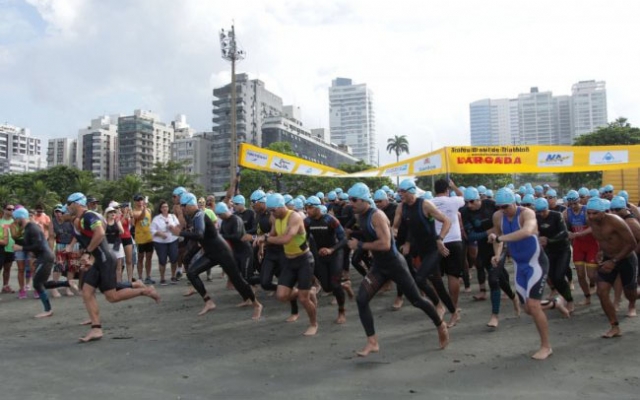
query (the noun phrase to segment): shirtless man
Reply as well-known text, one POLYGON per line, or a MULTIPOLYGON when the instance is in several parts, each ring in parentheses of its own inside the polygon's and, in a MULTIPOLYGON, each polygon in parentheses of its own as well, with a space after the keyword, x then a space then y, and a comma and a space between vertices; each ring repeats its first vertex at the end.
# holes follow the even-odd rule
POLYGON ((610 298, 610 291, 617 277, 620 276, 625 296, 629 301, 629 310, 627 316, 632 317, 637 316, 635 305, 637 293, 637 270, 638 262, 635 252, 637 243, 631 230, 622 218, 611 213, 606 213, 606 206, 602 199, 592 198, 587 204, 587 213, 592 232, 600 247, 598 270, 597 292, 603 309, 611 326, 609 330, 602 335, 603 338, 611 338, 621 336, 621 332, 614 305, 610 298))

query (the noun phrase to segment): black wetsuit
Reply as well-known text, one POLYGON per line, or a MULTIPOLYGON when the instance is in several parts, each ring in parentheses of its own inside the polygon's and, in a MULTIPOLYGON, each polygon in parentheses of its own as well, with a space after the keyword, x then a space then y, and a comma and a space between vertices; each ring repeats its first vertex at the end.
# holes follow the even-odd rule
POLYGON ((548 276, 555 289, 569 302, 573 301, 570 287, 566 279, 566 271, 570 266, 571 249, 568 237, 568 231, 561 212, 550 211, 545 219, 541 214, 536 213, 536 217, 539 233, 538 237, 547 237, 547 245, 543 247, 549 261, 549 267, 548 276))
MULTIPOLYGON (((371 251, 373 258, 372 267, 362 281, 357 296, 357 303, 361 322, 368 337, 375 335, 373 316, 369 304, 371 300, 382 286, 390 279, 400 286, 411 304, 425 312, 437 327, 441 326, 442 321, 433 305, 420 295, 418 288, 410 273, 405 260, 398 252, 394 243, 393 237, 390 237, 390 249, 386 251, 371 251)), ((373 214, 380 211, 371 207, 367 212, 360 216, 359 221, 363 237, 363 242, 375 242, 378 238, 372 223, 373 214)))
POLYGON ((232 249, 236 264, 244 279, 248 282, 254 277, 253 259, 253 254, 252 247, 250 243, 242 240, 245 234, 245 227, 241 218, 235 214, 231 214, 228 219, 222 219, 220 226, 220 234, 230 245, 232 249))
MULTIPOLYGON (((232 284, 245 301, 248 299, 255 301, 255 296, 250 286, 242 277, 237 267, 230 247, 219 234, 214 222, 201 210, 197 210, 192 220, 193 231, 183 231, 179 234, 187 239, 197 241, 203 251, 203 255, 189 265, 187 276, 193 286, 203 298, 206 301, 210 300, 203 283, 199 275, 217 265, 220 265, 232 284)), ((192 259, 194 254, 201 250, 197 247, 192 247, 189 254, 184 258, 192 259)))

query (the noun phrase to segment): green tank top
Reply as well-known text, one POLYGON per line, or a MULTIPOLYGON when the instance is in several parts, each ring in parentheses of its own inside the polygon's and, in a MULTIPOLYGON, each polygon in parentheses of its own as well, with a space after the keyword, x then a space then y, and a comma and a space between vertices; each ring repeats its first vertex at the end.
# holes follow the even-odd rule
MULTIPOLYGON (((5 252, 13 252, 13 247, 15 243, 11 235, 9 227, 13 222, 13 219, 0 219, 0 228, 4 227, 5 225, 7 228, 7 233, 9 237, 9 239, 8 243, 5 247, 5 252)), ((4 240, 4 229, 0 229, 0 240, 4 240)))
MULTIPOLYGON (((291 257, 295 257, 300 255, 306 252, 308 248, 306 244, 306 237, 305 233, 294 235, 291 241, 283 246, 284 250, 286 256, 291 257)), ((282 219, 275 219, 275 230, 278 237, 284 235, 287 229, 289 219, 291 215, 294 211, 288 209, 286 216, 282 219)))

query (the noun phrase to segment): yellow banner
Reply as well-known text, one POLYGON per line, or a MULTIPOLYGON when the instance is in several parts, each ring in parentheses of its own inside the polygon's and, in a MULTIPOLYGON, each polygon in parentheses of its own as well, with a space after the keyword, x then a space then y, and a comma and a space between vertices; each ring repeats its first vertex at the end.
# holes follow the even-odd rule
POLYGON ((447 170, 452 173, 475 173, 479 174, 498 173, 553 173, 599 171, 640 167, 640 146, 459 146, 445 148, 447 153, 447 170))
POLYGON ((240 148, 239 159, 239 165, 244 167, 268 172, 316 176, 331 176, 346 175, 345 172, 334 168, 315 163, 299 158, 258 147, 246 143, 242 143, 240 148))

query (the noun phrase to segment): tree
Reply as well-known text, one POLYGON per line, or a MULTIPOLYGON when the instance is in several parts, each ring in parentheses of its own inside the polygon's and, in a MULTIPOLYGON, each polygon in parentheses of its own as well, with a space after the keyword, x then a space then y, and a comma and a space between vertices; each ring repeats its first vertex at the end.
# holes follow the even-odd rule
MULTIPOLYGON (((387 143, 387 148, 386 148, 389 153, 396 153, 396 162, 399 162, 399 158, 400 154, 404 153, 409 154, 409 146, 408 141, 405 134, 400 136, 396 135, 392 138, 388 138, 387 143)), ((400 176, 396 177, 397 185, 399 185, 399 177, 400 176)))
MULTIPOLYGON (((640 128, 631 126, 624 117, 619 117, 615 121, 608 124, 608 126, 600 128, 594 132, 577 137, 573 143, 577 146, 599 146, 622 145, 635 145, 640 144, 640 128)), ((561 187, 578 189, 583 186, 588 187, 600 187, 602 180, 602 171, 565 173, 558 174, 558 180, 561 187)))
MULTIPOLYGON (((487 189, 495 190, 505 186, 513 181, 511 174, 449 174, 449 179, 453 180, 457 186, 471 186, 476 187, 483 184, 487 189)), ((432 180, 431 176, 422 176, 417 179, 416 184, 424 190, 435 191, 431 184, 432 180)), ((440 179, 447 179, 446 174, 440 174, 433 177, 433 181, 440 179)))

